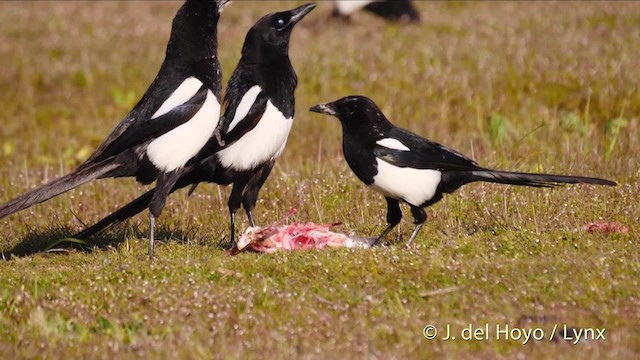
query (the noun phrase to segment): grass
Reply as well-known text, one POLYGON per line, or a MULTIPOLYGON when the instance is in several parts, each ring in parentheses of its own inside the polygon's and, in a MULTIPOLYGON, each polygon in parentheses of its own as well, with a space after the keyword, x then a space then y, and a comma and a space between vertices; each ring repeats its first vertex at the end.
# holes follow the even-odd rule
MULTIPOLYGON (((228 236, 226 202, 230 189, 203 184, 190 199, 182 191, 170 197, 160 222, 162 242, 152 263, 146 258, 146 214, 88 244, 60 244, 61 240, 143 192, 131 179, 98 181, 0 221, 0 249, 7 261, 0 262, 0 348, 6 358, 324 358, 331 355, 349 358, 637 358, 640 353, 638 329, 640 258, 637 248, 640 144, 638 140, 640 104, 638 54, 640 50, 639 3, 460 2, 416 2, 424 20, 420 25, 394 26, 360 13, 349 26, 328 21, 329 5, 323 3, 297 27, 292 39, 291 57, 299 77, 295 122, 286 150, 261 193, 255 218, 262 224, 274 222, 296 206, 299 220, 319 222, 344 221, 342 231, 374 235, 384 228, 384 200, 361 185, 343 162, 338 121, 307 112, 312 105, 352 94, 370 95, 395 123, 474 157, 483 165, 503 169, 592 175, 618 180, 618 188, 574 186, 549 191, 480 184, 467 186, 428 210, 429 220, 410 250, 399 243, 367 251, 332 250, 318 252, 226 255, 221 246, 228 236), (606 340, 581 342, 574 346, 563 342, 499 340, 471 341, 427 341, 421 334, 427 324, 458 331, 469 326, 541 328, 549 334, 555 323, 577 328, 605 328, 606 340), (615 221, 630 227, 629 234, 588 234, 579 228, 596 220, 615 221)), ((145 91, 161 63, 172 17, 180 4, 168 2, 0 2, 0 97, 3 125, 0 129, 0 200, 6 200, 66 172, 84 160, 145 91)), ((226 82, 237 62, 245 32, 263 13, 294 7, 293 1, 232 3, 225 11, 220 24, 220 54, 226 82)), ((406 240, 412 228, 407 210, 407 217, 395 234, 406 240)))

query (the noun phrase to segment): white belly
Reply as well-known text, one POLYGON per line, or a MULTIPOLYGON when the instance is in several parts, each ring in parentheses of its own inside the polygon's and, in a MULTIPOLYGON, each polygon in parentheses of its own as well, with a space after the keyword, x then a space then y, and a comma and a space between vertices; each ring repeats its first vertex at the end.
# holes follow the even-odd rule
POLYGON ((190 120, 152 141, 147 148, 147 154, 150 160, 156 167, 165 172, 169 172, 182 167, 202 149, 211 136, 217 125, 220 112, 220 105, 212 92, 208 90, 206 99, 203 105, 200 109, 190 120))
POLYGON ((377 164, 378 174, 374 176, 374 183, 370 186, 374 189, 389 197, 399 200, 403 200, 412 205, 419 206, 433 197, 441 180, 442 174, 440 171, 427 169, 418 169, 397 167, 377 158, 377 164))
POLYGON ((262 117, 255 127, 230 146, 218 152, 218 158, 223 166, 229 168, 240 171, 253 169, 258 165, 277 157, 281 154, 284 149, 293 122, 293 118, 287 118, 269 101, 267 101, 266 109, 262 117))
POLYGON ((335 7, 341 15, 349 15, 375 1, 367 0, 338 0, 334 2, 335 7))

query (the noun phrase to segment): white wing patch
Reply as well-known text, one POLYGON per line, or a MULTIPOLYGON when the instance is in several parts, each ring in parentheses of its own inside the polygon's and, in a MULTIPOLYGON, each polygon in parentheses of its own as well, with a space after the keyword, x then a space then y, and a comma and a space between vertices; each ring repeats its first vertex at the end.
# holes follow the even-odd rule
POLYGON ((202 87, 203 83, 195 77, 189 77, 183 81, 179 87, 168 97, 160 107, 153 115, 150 119, 154 119, 161 116, 166 114, 176 107, 183 104, 193 97, 198 91, 202 87))
POLYGON ((410 149, 403 144, 403 143, 396 139, 390 138, 384 138, 382 139, 377 141, 376 143, 381 146, 391 149, 393 149, 403 151, 410 151, 410 149))
POLYGON ((440 182, 443 174, 438 170, 406 168, 397 167, 380 159, 376 159, 378 172, 374 177, 374 182, 371 187, 376 190, 387 196, 398 200, 402 200, 414 206, 419 206, 433 197, 440 182))
POLYGON ((231 131, 241 120, 245 118, 251 108, 257 97, 262 90, 259 85, 253 85, 244 95, 237 107, 235 113, 234 117, 231 122, 228 128, 227 133, 231 131))
POLYGON ((206 98, 203 105, 197 113, 189 120, 181 125, 152 141, 147 148, 147 154, 151 162, 159 169, 165 172, 169 172, 182 167, 202 149, 211 136, 217 125, 220 112, 220 105, 214 94, 208 89, 206 98))
POLYGON ((273 158, 278 157, 284 149, 293 122, 293 118, 287 118, 269 101, 267 101, 265 112, 255 127, 230 146, 218 152, 218 157, 222 165, 229 168, 240 171, 253 169, 258 165, 273 158))

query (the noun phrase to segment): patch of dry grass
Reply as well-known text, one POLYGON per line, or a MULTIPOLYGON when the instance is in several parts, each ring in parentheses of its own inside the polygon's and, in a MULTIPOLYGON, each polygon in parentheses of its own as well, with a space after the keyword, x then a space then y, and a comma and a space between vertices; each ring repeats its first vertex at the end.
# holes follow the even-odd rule
MULTIPOLYGON (((146 214, 101 238, 102 248, 51 254, 41 250, 82 227, 73 214, 89 224, 143 192, 132 180, 107 180, 93 183, 0 221, 0 250, 23 254, 0 264, 0 347, 7 358, 133 357, 228 358, 288 357, 467 358, 532 357, 636 358, 640 352, 638 330, 640 260, 637 249, 640 97, 637 82, 640 77, 640 5, 632 2, 417 2, 424 21, 421 25, 394 26, 362 13, 349 26, 328 21, 329 4, 323 3, 295 29, 290 53, 299 77, 295 122, 286 151, 262 191, 256 214, 259 223, 270 223, 297 206, 298 219, 319 222, 344 221, 344 230, 366 235, 379 233, 384 225, 384 201, 359 183, 343 161, 338 121, 307 112, 312 105, 354 93, 372 97, 395 123, 474 157, 483 165, 505 169, 591 175, 615 179, 621 185, 613 189, 584 186, 540 190, 478 184, 467 186, 428 210, 429 218, 413 249, 405 249, 401 244, 369 251, 335 251, 227 257, 219 247, 227 236, 226 189, 204 184, 190 199, 182 191, 170 198, 160 223, 166 242, 158 247, 157 259, 151 264, 145 254, 146 214), (420 335, 425 325, 461 327, 503 324, 518 326, 529 317, 535 321, 521 326, 551 329, 555 323, 578 327, 606 328, 606 340, 571 345, 536 341, 524 346, 516 341, 428 341, 420 335), (629 225, 629 234, 591 235, 576 229, 598 219, 629 225)), ((0 102, 4 122, 0 130, 0 201, 67 172, 85 159, 142 94, 160 67, 172 17, 180 4, 169 2, 0 2, 0 102)), ((245 32, 263 14, 302 2, 235 2, 226 9, 220 23, 220 54, 226 82, 237 62, 245 32)), ((413 225, 405 221, 398 232, 406 239, 413 225)))

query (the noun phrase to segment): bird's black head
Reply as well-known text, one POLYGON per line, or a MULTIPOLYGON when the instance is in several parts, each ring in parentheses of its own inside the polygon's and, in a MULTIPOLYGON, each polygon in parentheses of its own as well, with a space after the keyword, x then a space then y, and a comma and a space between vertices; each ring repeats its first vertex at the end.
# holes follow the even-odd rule
POLYGON ((311 108, 310 111, 328 115, 332 115, 338 118, 342 124, 344 128, 356 129, 361 128, 378 128, 390 126, 389 122, 376 104, 370 99, 364 96, 352 95, 340 99, 333 102, 319 104, 311 108))
POLYGON ((231 0, 186 0, 173 19, 171 34, 167 47, 167 59, 178 61, 186 61, 191 63, 215 58, 217 62, 217 25, 219 18, 220 10, 231 0))
POLYGON ((245 41, 242 53, 244 58, 250 58, 257 62, 268 62, 269 59, 287 55, 288 51, 290 36, 295 25, 304 17, 316 7, 316 4, 309 3, 291 10, 269 14, 261 18, 248 32, 245 41))

